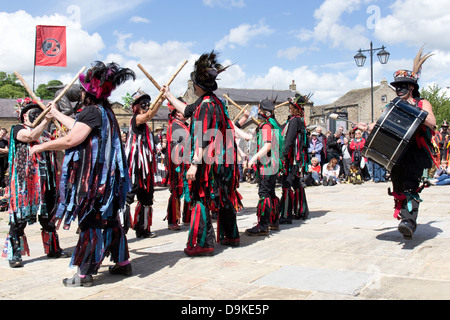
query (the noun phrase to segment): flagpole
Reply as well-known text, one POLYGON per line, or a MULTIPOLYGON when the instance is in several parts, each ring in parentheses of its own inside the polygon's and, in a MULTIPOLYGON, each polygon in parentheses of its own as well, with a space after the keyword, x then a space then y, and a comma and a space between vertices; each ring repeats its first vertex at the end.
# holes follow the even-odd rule
POLYGON ((37 43, 37 27, 36 25, 35 36, 35 42, 34 59, 33 76, 33 89, 32 89, 34 93, 35 85, 35 78, 36 62, 36 51, 37 47, 36 49, 37 43))

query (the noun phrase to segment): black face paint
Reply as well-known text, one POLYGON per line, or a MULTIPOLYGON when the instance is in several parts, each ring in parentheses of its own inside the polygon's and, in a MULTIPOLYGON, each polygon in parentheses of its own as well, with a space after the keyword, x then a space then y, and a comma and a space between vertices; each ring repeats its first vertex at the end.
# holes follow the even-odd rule
POLYGON ((409 85, 407 84, 402 84, 397 86, 396 87, 396 92, 397 96, 404 96, 408 94, 409 90, 409 85))
POLYGON ((146 99, 144 99, 139 103, 142 110, 147 111, 150 105, 150 100, 146 99))

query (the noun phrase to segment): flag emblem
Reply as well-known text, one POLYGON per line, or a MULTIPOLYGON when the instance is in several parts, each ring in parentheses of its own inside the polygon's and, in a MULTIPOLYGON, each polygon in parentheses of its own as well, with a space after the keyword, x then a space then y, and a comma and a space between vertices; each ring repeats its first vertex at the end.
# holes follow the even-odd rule
POLYGON ((66 49, 66 26, 46 26, 38 25, 36 28, 36 36, 35 59, 35 66, 54 66, 65 67, 67 66, 66 49))

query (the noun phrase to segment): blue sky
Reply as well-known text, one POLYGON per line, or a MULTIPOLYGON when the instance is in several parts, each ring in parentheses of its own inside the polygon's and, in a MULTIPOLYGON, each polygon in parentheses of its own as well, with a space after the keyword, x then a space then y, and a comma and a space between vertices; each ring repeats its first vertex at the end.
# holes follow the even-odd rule
POLYGON ((268 1, 262 0, 82 0, 49 0, 44 2, 30 1, 3 2, 0 12, 0 31, 3 36, 0 40, 0 71, 19 71, 28 82, 32 83, 35 28, 36 24, 67 25, 68 68, 48 67, 36 67, 36 84, 45 83, 55 78, 67 83, 83 65, 89 67, 94 60, 113 61, 134 69, 139 79, 117 89, 111 100, 121 101, 121 97, 140 88, 154 96, 158 93, 137 67, 138 62, 161 84, 165 83, 185 58, 190 61, 172 84, 172 92, 183 95, 195 59, 201 54, 214 49, 219 52, 222 64, 234 64, 222 76, 218 86, 235 88, 286 89, 294 79, 299 92, 312 94, 316 105, 331 103, 351 89, 370 86, 369 57, 364 68, 356 67, 353 58, 359 48, 368 49, 372 40, 375 48, 384 45, 391 54, 388 64, 382 66, 374 56, 374 83, 378 83, 384 78, 391 82, 393 72, 399 69, 411 69, 413 58, 421 46, 435 54, 424 66, 420 82, 421 87, 436 84, 444 88, 450 86, 448 71, 450 66, 450 0, 336 0, 314 1, 292 0, 268 1))

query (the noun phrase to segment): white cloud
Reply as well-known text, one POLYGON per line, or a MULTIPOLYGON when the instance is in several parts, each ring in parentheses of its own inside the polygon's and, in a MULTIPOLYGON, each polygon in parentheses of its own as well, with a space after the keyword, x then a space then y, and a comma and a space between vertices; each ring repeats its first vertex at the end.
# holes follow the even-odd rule
POLYGON ((450 23, 450 2, 447 0, 398 0, 391 6, 392 14, 385 17, 381 17, 375 26, 375 34, 382 42, 396 44, 403 43, 407 46, 422 46, 425 42, 428 48, 437 48, 450 50, 450 39, 448 36, 448 30, 450 23))
POLYGON ((306 51, 306 48, 293 47, 289 47, 291 48, 283 49, 279 50, 277 53, 277 57, 289 59, 287 60, 295 60, 297 57, 298 56, 306 51))
POLYGON ((260 36, 266 36, 271 34, 275 31, 265 24, 262 19, 258 24, 253 25, 247 24, 243 24, 237 27, 230 30, 229 34, 217 42, 215 46, 217 50, 222 50, 228 47, 232 48, 236 45, 242 46, 246 46, 253 38, 260 36))
POLYGON ((193 54, 190 49, 194 44, 189 42, 169 41, 161 44, 154 41, 134 41, 125 46, 125 50, 119 55, 111 56, 120 64, 130 68, 136 72, 137 78, 135 82, 128 82, 116 89, 111 98, 120 102, 122 97, 128 92, 133 93, 139 88, 148 93, 154 98, 158 95, 158 91, 146 76, 137 66, 138 62, 155 80, 161 86, 167 82, 184 60, 188 60, 188 62, 174 80, 170 87, 172 92, 176 95, 183 95, 187 87, 187 82, 194 63, 199 55, 193 54))
POLYGON ((203 4, 206 6, 213 7, 218 6, 228 8, 232 7, 236 7, 241 8, 246 6, 244 0, 203 0, 203 4))
POLYGON ((308 41, 312 40, 325 43, 329 43, 333 48, 342 47, 352 49, 368 42, 368 41, 364 35, 365 26, 361 25, 357 25, 350 27, 343 24, 342 19, 342 15, 345 13, 350 13, 358 9, 362 3, 367 2, 363 0, 325 0, 322 4, 314 13, 314 17, 318 21, 313 30, 303 29, 297 34, 297 38, 302 41, 308 41))
POLYGON ((47 67, 38 67, 36 73, 58 69, 58 73, 62 70, 66 72, 77 72, 84 65, 98 59, 99 53, 104 47, 103 41, 98 33, 90 34, 86 31, 82 29, 81 25, 65 16, 56 14, 50 16, 34 17, 22 10, 12 13, 0 12, 0 31, 2 35, 0 39, 0 70, 10 73, 17 70, 22 74, 31 74, 33 69, 34 61, 36 25, 64 25, 68 28, 66 29, 67 49, 67 68, 47 67))
POLYGON ((137 23, 150 23, 150 20, 149 19, 137 16, 134 16, 130 18, 130 22, 137 23))

